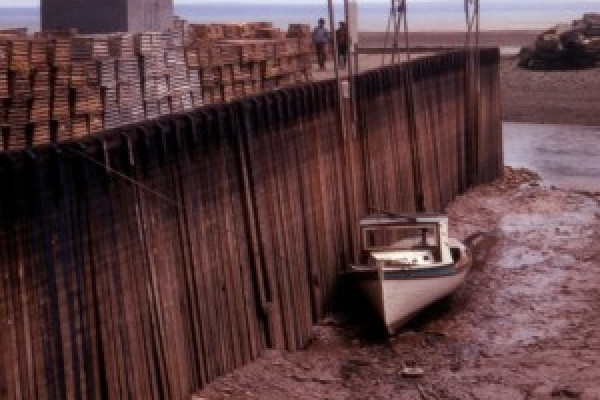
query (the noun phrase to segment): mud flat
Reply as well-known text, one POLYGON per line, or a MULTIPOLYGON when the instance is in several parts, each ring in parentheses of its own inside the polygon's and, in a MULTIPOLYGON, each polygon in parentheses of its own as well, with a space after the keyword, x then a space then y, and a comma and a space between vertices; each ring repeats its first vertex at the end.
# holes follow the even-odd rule
MULTIPOLYGON (((521 46, 533 41, 538 32, 533 30, 497 30, 495 31, 482 31, 480 38, 480 44, 483 46, 521 46)), ((409 37, 412 46, 463 46, 465 42, 465 32, 448 32, 440 31, 438 32, 411 32, 409 37)), ((381 32, 363 32, 359 34, 359 39, 361 46, 374 47, 382 45, 385 41, 385 33, 381 32)))
POLYGON ((600 251, 597 245, 600 235, 600 194, 552 189, 539 184, 534 173, 509 169, 504 180, 475 190, 457 200, 448 210, 456 236, 463 237, 475 231, 484 231, 488 233, 476 253, 476 266, 466 285, 450 298, 437 304, 397 335, 388 339, 379 338, 364 320, 360 323, 343 315, 333 316, 315 328, 312 344, 304 351, 290 354, 271 351, 261 360, 215 382, 192 398, 197 399, 532 399, 567 398, 600 399, 600 315, 596 312, 600 294, 597 280, 600 251), (405 365, 421 367, 425 373, 419 378, 404 377, 402 372, 405 365))
MULTIPOLYGON (((501 74, 504 120, 515 122, 600 126, 600 89, 600 64, 595 68, 579 70, 551 71, 534 71, 518 68, 516 57, 504 57, 501 63, 501 74)), ((488 31, 481 34, 481 46, 497 46, 510 49, 512 53, 517 52, 520 47, 533 44, 538 31, 488 31)), ((410 35, 411 45, 417 47, 460 46, 464 45, 464 32, 417 32, 410 35)), ((360 45, 366 47, 382 46, 385 40, 385 33, 360 33, 360 45)), ((368 55, 361 58, 361 69, 371 69, 381 65, 381 57, 368 55)), ((329 74, 316 73, 316 77, 331 77, 333 66, 329 66, 329 74)))
MULTIPOLYGON (((600 89, 600 66, 590 69, 562 71, 532 71, 518 68, 515 56, 502 59, 501 72, 504 119, 508 121, 553 124, 570 124, 600 126, 600 89)), ((539 31, 486 31, 481 34, 480 42, 482 46, 497 46, 511 49, 514 53, 519 48, 533 43, 539 31)), ((465 38, 462 32, 415 32, 410 35, 411 45, 419 47, 438 46, 463 46, 465 38)), ((381 46, 385 40, 385 33, 364 33, 360 35, 360 46, 372 47, 381 46)), ((370 68, 376 67, 380 61, 380 57, 371 57, 374 59, 365 61, 365 65, 370 68)))
POLYGON ((600 67, 580 70, 558 71, 532 71, 518 68, 514 59, 504 59, 501 63, 501 74, 504 120, 518 122, 529 122, 549 124, 571 124, 600 126, 600 82, 600 67))

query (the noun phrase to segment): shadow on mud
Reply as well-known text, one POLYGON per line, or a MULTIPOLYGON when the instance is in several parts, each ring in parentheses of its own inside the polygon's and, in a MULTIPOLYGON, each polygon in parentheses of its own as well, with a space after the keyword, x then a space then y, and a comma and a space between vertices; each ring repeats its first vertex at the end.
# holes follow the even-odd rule
POLYGON ((387 331, 377 312, 366 297, 356 286, 355 282, 346 276, 342 275, 338 282, 334 303, 335 314, 341 318, 342 324, 350 329, 356 337, 372 343, 382 343, 386 341, 388 337, 387 331))

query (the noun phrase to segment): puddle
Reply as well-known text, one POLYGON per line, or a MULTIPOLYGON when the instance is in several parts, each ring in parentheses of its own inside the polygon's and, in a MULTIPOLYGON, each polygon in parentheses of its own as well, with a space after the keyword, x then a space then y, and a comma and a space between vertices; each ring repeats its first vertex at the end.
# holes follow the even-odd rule
POLYGON ((563 125, 551 125, 505 122, 503 126, 505 147, 505 164, 514 167, 524 167, 538 172, 547 183, 568 189, 600 191, 600 127, 594 127, 563 125))
POLYGON ((589 209, 576 212, 558 212, 550 214, 507 214, 502 219, 500 228, 505 233, 509 235, 514 234, 522 234, 531 232, 537 235, 546 235, 551 234, 557 236, 564 236, 577 230, 589 222, 594 215, 594 209, 589 209))
POLYGON ((500 48, 500 52, 501 56, 517 56, 520 52, 522 47, 518 46, 501 46, 500 48))
POLYGON ((495 264, 504 269, 519 269, 535 265, 547 261, 548 257, 539 252, 534 252, 526 247, 518 247, 513 246, 503 249, 500 259, 495 262, 495 264))
POLYGON ((568 301, 563 292, 573 278, 573 271, 578 262, 576 256, 580 251, 589 246, 589 231, 599 207, 593 200, 579 196, 575 198, 559 192, 553 192, 553 202, 545 195, 523 204, 521 210, 531 208, 540 212, 515 212, 504 215, 499 224, 499 239, 486 262, 492 267, 495 275, 506 284, 495 289, 493 284, 489 286, 489 290, 494 292, 489 305, 491 318, 486 324, 487 332, 486 341, 497 346, 531 345, 560 336, 563 331, 568 328, 568 321, 564 318, 554 318, 562 313, 575 311, 577 306, 568 301))

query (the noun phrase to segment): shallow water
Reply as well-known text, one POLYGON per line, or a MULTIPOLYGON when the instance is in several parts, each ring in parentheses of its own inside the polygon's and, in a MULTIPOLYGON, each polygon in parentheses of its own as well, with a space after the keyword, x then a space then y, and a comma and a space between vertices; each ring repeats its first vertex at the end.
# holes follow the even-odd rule
POLYGON ((521 50, 521 46, 501 46, 500 48, 500 52, 501 56, 514 56, 518 55, 521 50))
POLYGON ((567 125, 551 125, 505 122, 504 127, 505 155, 505 164, 514 167, 523 167, 531 169, 539 173, 547 184, 570 189, 592 191, 600 191, 600 127, 573 126, 567 125))

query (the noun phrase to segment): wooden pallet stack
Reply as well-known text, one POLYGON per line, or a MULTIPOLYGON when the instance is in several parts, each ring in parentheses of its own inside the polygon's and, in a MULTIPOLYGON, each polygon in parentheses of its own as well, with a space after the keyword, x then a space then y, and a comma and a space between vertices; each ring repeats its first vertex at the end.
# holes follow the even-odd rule
POLYGON ((28 32, 28 28, 8 28, 6 29, 0 29, 0 37, 5 38, 11 38, 15 36, 27 36, 28 32))
POLYGON ((311 26, 307 24, 290 24, 288 28, 288 31, 286 36, 289 38, 301 38, 310 37, 311 35, 311 26))
POLYGON ((107 130, 121 125, 121 116, 119 104, 118 89, 116 65, 117 61, 111 58, 110 59, 100 60, 96 62, 99 75, 102 98, 103 116, 104 126, 107 130))
POLYGON ((9 79, 9 71, 8 67, 9 63, 9 50, 8 46, 4 43, 0 43, 0 100, 9 99, 9 87, 8 83, 9 79))
POLYGON ((202 104, 202 96, 199 78, 188 72, 185 54, 182 43, 182 39, 177 33, 140 33, 135 36, 135 51, 139 59, 144 109, 146 118, 154 118, 162 115, 189 110, 202 104))
POLYGON ((145 119, 140 78, 140 73, 137 59, 133 58, 119 58, 117 61, 116 71, 117 85, 117 98, 119 106, 120 120, 121 124, 136 122, 145 119))
POLYGON ((167 79, 167 70, 164 55, 165 45, 161 33, 141 33, 135 36, 135 51, 139 61, 141 78, 141 84, 144 110, 146 118, 155 118, 169 113, 167 79))
POLYGON ((104 128, 104 113, 103 88, 115 86, 115 75, 114 70, 115 60, 110 57, 108 40, 107 36, 94 36, 92 37, 76 37, 72 39, 71 58, 71 77, 70 88, 72 101, 71 106, 71 133, 73 138, 78 138, 88 134, 101 132, 104 128))
MULTIPOLYGON (((296 39, 298 43, 298 49, 299 53, 306 55, 311 55, 313 52, 312 35, 311 26, 307 24, 290 24, 288 30, 286 37, 292 39, 296 39)), ((310 59, 307 60, 310 61, 310 59)))
POLYGON ((285 37, 285 34, 280 30, 276 28, 261 28, 256 30, 255 38, 262 39, 281 39, 285 37))
POLYGON ((187 30, 189 41, 193 43, 199 40, 245 39, 251 39, 266 35, 264 32, 268 32, 277 37, 282 37, 281 31, 275 28, 271 22, 256 22, 229 24, 219 24, 215 23, 209 24, 190 24, 179 19, 174 20, 174 31, 181 32, 187 30))
POLYGON ((3 126, 3 142, 4 148, 22 148, 26 145, 29 117, 29 105, 31 98, 30 69, 29 66, 29 43, 26 37, 15 37, 2 43, 3 51, 6 55, 6 66, 4 70, 4 75, 6 76, 8 89, 5 100, 5 120, 3 126))
POLYGON ((231 101, 242 97, 259 93, 263 91, 292 85, 310 80, 312 68, 310 38, 310 26, 297 24, 290 27, 291 34, 286 39, 282 32, 269 23, 258 22, 242 24, 191 24, 189 29, 190 33, 189 39, 186 43, 186 59, 187 67, 192 75, 197 75, 202 85, 204 104, 212 104, 231 101), (269 30, 278 34, 265 34, 269 30))
POLYGON ((191 24, 189 28, 189 40, 193 43, 199 40, 216 40, 224 38, 224 29, 222 25, 216 24, 191 24))
POLYGON ((312 65, 310 59, 310 54, 303 51, 297 39, 289 39, 273 40, 268 42, 266 50, 267 54, 267 58, 263 66, 263 89, 268 90, 280 87, 283 87, 310 80, 312 76, 312 65))
POLYGON ((264 91, 307 81, 311 75, 309 26, 292 25, 286 36, 270 23, 220 24, 198 25, 176 18, 172 31, 161 33, 148 32, 139 34, 79 35, 74 31, 56 32, 41 32, 29 37, 24 30, 0 31, 0 129, 2 133, 2 150, 22 149, 26 146, 73 139, 146 119, 189 110, 200 105, 227 102, 264 91))
MULTIPOLYGON (((202 88, 203 104, 212 104, 217 102, 221 102, 221 97, 215 98, 218 92, 220 95, 219 84, 220 75, 213 67, 213 58, 214 52, 212 40, 204 38, 205 39, 194 39, 191 44, 186 45, 185 53, 185 60, 189 75, 194 77, 193 79, 198 81, 202 88)), ((194 27, 193 32, 199 32, 194 27)))
POLYGON ((51 112, 50 104, 52 92, 52 80, 53 76, 48 64, 47 55, 47 41, 42 39, 30 41, 30 59, 31 71, 30 75, 31 95, 29 114, 29 122, 31 125, 32 144, 36 145, 47 143, 51 138, 51 112))
POLYGON ((21 35, 10 37, 5 37, 0 44, 0 97, 2 101, 2 114, 0 121, 2 128, 2 149, 7 150, 21 149, 29 145, 44 144, 56 139, 67 139, 70 135, 70 91, 69 43, 66 39, 56 40, 41 36, 32 37, 21 35))
POLYGON ((106 92, 105 102, 116 102, 117 106, 117 117, 114 123, 108 118, 109 114, 105 108, 105 120, 106 128, 112 128, 118 126, 143 120, 145 117, 142 99, 141 82, 141 78, 138 61, 134 49, 134 39, 133 35, 127 34, 120 34, 109 37, 109 55, 115 59, 114 74, 114 90, 106 92))
POLYGON ((67 140, 71 137, 71 111, 70 104, 71 46, 72 42, 70 37, 60 36, 49 38, 49 63, 53 72, 52 84, 51 111, 51 121, 53 129, 53 133, 52 140, 60 141, 67 140))
MULTIPOLYGON (((194 98, 201 99, 201 94, 199 91, 193 92, 190 80, 191 74, 189 76, 185 61, 185 56, 181 49, 170 49, 165 51, 165 58, 168 74, 167 73, 168 95, 171 112, 182 112, 194 108, 194 98)), ((199 81, 196 75, 197 86, 199 90, 199 81)))

